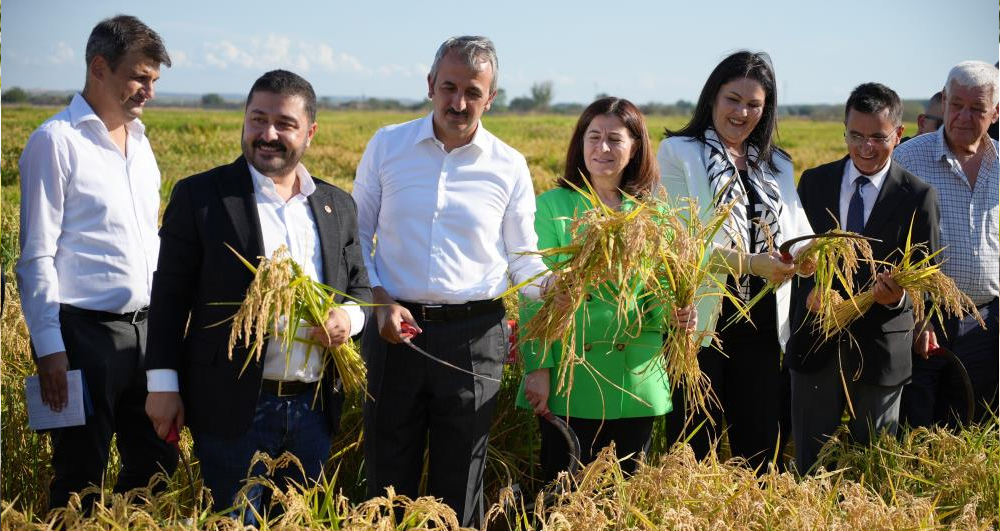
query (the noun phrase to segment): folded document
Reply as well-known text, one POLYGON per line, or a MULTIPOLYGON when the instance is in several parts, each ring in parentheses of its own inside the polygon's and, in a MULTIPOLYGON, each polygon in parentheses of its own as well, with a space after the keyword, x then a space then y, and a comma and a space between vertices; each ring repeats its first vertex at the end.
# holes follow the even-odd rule
POLYGON ((71 370, 66 373, 68 398, 67 406, 58 412, 54 411, 42 401, 40 384, 38 375, 29 376, 25 380, 25 389, 29 428, 36 431, 73 426, 82 425, 86 422, 85 391, 81 370, 71 370))

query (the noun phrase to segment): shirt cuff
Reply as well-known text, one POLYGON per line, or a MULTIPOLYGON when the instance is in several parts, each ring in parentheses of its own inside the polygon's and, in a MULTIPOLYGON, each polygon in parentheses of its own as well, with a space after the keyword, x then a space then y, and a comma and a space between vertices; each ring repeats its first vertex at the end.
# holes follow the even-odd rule
POLYGON ((523 287, 519 290, 520 294, 531 300, 540 300, 547 283, 550 282, 553 277, 551 272, 550 272, 538 278, 533 282, 523 287))
POLYGON ((56 328, 57 329, 47 330, 31 335, 31 339, 35 350, 36 357, 41 358, 59 352, 65 352, 65 346, 60 329, 56 328))
POLYGON ((905 291, 903 295, 900 299, 896 304, 890 305, 884 304, 883 306, 891 310, 898 310, 902 308, 906 300, 907 295, 905 291))
POLYGON ((363 330, 365 322, 365 316, 363 311, 357 303, 353 301, 348 301, 341 307, 348 315, 351 324, 350 327, 350 336, 356 336, 363 330))
POLYGON ((147 392, 179 392, 178 377, 177 371, 172 369, 152 369, 146 371, 147 379, 147 392))

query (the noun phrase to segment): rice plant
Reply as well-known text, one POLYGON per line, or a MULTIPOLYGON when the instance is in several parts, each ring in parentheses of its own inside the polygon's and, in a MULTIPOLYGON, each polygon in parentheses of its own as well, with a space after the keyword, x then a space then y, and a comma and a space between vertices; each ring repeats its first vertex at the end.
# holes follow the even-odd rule
POLYGON ((227 350, 229 359, 233 358, 234 348, 240 344, 249 351, 243 369, 254 359, 260 360, 267 338, 280 337, 287 364, 291 350, 296 343, 307 344, 307 358, 315 348, 332 359, 347 393, 364 393, 366 388, 366 370, 358 348, 350 341, 332 349, 326 349, 318 342, 300 337, 298 333, 301 322, 326 331, 324 324, 331 310, 342 305, 335 302, 335 296, 342 296, 360 304, 367 304, 311 278, 289 255, 284 245, 278 247, 270 258, 262 258, 256 267, 227 244, 240 261, 254 273, 254 278, 247 290, 246 296, 233 318, 227 350))

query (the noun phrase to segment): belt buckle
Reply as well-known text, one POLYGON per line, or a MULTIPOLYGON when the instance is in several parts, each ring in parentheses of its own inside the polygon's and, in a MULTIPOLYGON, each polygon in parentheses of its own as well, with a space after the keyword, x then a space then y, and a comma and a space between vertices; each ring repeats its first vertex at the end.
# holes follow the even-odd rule
POLYGON ((444 306, 440 304, 435 304, 433 305, 421 305, 421 316, 423 320, 435 320, 428 316, 427 311, 429 309, 440 309, 444 306))
POLYGON ((148 312, 148 308, 141 308, 131 313, 132 315, 130 321, 131 324, 134 325, 144 320, 148 312))
POLYGON ((298 394, 294 392, 285 392, 284 390, 286 381, 278 381, 276 392, 275 396, 280 398, 294 396, 298 394))

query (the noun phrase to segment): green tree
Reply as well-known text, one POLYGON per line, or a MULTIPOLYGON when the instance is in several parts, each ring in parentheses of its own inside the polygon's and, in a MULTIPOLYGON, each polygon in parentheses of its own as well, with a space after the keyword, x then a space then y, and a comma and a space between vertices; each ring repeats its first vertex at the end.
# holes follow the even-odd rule
POLYGON ((551 104, 553 93, 552 81, 544 81, 533 84, 530 89, 531 97, 534 103, 534 110, 548 110, 551 104))
POLYGON ((219 94, 215 93, 209 93, 201 96, 201 105, 204 107, 220 107, 225 105, 225 101, 219 94))
POLYGON ((22 89, 16 86, 4 91, 0 99, 3 103, 12 103, 16 104, 29 102, 29 95, 22 89))

